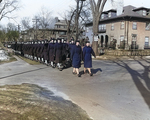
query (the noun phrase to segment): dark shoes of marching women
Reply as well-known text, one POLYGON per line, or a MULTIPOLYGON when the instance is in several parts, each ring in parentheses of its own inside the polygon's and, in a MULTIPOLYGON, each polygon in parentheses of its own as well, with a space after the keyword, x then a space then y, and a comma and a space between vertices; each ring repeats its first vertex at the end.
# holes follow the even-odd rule
POLYGON ((91 76, 93 76, 93 74, 91 73, 88 74, 91 76))
POLYGON ((81 74, 78 74, 78 77, 81 77, 81 74))
POLYGON ((77 74, 78 77, 82 77, 81 76, 80 72, 78 75, 76 72, 72 72, 75 76, 77 74))

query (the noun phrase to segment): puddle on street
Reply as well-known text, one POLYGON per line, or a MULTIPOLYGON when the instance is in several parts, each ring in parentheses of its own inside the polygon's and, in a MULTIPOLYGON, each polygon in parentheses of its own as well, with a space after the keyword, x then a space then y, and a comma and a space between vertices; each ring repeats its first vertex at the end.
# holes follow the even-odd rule
POLYGON ((30 84, 24 83, 26 84, 16 85, 10 85, 0 86, 0 120, 47 120, 91 120, 88 116, 85 111, 80 108, 80 107, 68 100, 63 99, 62 97, 56 96, 55 96, 53 92, 45 88, 38 86, 39 85, 30 84))

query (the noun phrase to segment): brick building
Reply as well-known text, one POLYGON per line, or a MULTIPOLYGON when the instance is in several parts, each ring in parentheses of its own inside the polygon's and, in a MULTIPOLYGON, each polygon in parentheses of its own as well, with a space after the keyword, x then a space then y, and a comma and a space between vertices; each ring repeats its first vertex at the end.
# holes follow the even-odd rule
MULTIPOLYGON (((127 49, 131 48, 138 49, 146 49, 150 48, 150 9, 148 8, 143 7, 137 8, 133 6, 129 5, 124 7, 122 13, 119 15, 117 15, 117 11, 113 9, 106 11, 103 12, 99 23, 99 33, 98 31, 99 40, 98 42, 100 47, 108 47, 110 43, 113 39, 116 39, 117 41, 117 48, 121 48, 123 46, 127 49)), ((92 29, 92 22, 87 24, 86 25, 86 36, 88 36, 90 40, 91 42, 92 40, 92 34, 93 36, 92 29)))

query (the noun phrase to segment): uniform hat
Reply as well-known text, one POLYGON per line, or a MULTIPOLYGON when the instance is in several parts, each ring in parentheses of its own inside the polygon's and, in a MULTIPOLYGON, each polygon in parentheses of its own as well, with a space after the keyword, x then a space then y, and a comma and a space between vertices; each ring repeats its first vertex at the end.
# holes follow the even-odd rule
POLYGON ((86 41, 86 43, 90 43, 90 41, 86 41))
POLYGON ((80 43, 79 39, 78 41, 77 39, 75 43, 79 42, 80 43))

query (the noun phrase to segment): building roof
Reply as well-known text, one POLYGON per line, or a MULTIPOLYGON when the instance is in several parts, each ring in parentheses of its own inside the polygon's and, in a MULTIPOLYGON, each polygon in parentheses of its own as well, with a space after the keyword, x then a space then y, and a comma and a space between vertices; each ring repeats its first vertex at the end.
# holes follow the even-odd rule
POLYGON ((139 14, 139 13, 132 11, 136 8, 134 6, 128 5, 130 6, 125 6, 123 9, 123 11, 121 15, 119 16, 129 16, 134 17, 132 16, 137 17, 142 17, 144 16, 139 14))
POLYGON ((111 12, 117 12, 117 10, 115 9, 111 9, 105 12, 108 12, 106 13, 111 12))
POLYGON ((150 10, 150 8, 142 7, 137 8, 133 9, 133 11, 144 10, 150 10))
MULTIPOLYGON (((129 20, 144 21, 150 21, 150 14, 149 14, 146 16, 144 16, 138 12, 137 11, 142 9, 146 9, 143 7, 137 8, 131 5, 129 5, 124 7, 123 6, 123 10, 121 15, 114 17, 107 18, 109 17, 100 20, 100 23, 103 23, 114 22, 112 21, 116 22, 122 20, 129 20)), ((86 26, 89 26, 93 24, 92 22, 88 23, 87 22, 86 26)), ((147 8, 147 10, 150 10, 150 9, 147 8)), ((110 11, 109 9, 107 12, 110 11)), ((103 12, 106 13, 106 11, 103 12)))

